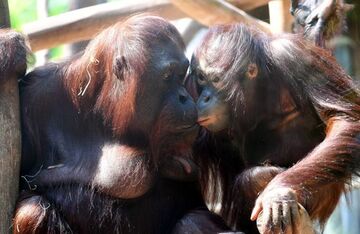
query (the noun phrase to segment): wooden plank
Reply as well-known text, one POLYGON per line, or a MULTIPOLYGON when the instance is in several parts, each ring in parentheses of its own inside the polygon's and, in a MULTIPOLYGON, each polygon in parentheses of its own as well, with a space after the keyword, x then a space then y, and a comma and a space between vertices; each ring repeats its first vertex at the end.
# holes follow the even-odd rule
POLYGON ((223 0, 195 0, 191 1, 185 0, 171 0, 171 2, 189 16, 204 25, 208 26, 212 26, 218 24, 225 24, 239 22, 255 26, 267 32, 271 32, 270 25, 249 15, 245 12, 241 10, 229 3, 223 0))
POLYGON ((241 9, 245 11, 249 11, 261 6, 268 4, 269 0, 227 0, 228 2, 241 9))
POLYGON ((271 27, 275 33, 291 32, 291 30, 293 19, 292 15, 290 13, 290 0, 272 0, 268 2, 269 9, 270 23, 271 27))
POLYGON ((2 80, 0 86, 0 199, 0 233, 10 233, 11 229, 11 222, 13 215, 16 200, 18 196, 19 176, 21 151, 20 132, 19 98, 17 77, 15 73, 11 76, 6 78, 6 80, 2 80))
MULTIPOLYGON (((16 200, 18 196, 19 176, 21 151, 19 98, 18 83, 15 70, 10 74, 0 71, 0 233, 11 233, 11 222, 16 200)), ((0 28, 6 28, 10 27, 10 21, 7 0, 0 0, 0 28)), ((8 39, 8 36, 2 37, 2 33, 0 30, 0 60, 7 59, 6 47, 2 47, 2 41, 8 39)))
POLYGON ((167 0, 131 0, 133 1, 112 2, 84 8, 65 13, 57 16, 50 17, 45 20, 26 24, 23 28, 23 32, 28 36, 32 51, 36 51, 47 48, 51 48, 61 44, 85 40, 90 39, 103 29, 134 14, 144 12, 149 12, 153 14, 161 16, 170 20, 178 19, 186 16, 167 0))
POLYGON ((7 0, 0 0, 0 28, 5 28, 10 27, 10 20, 9 13, 8 4, 7 0))

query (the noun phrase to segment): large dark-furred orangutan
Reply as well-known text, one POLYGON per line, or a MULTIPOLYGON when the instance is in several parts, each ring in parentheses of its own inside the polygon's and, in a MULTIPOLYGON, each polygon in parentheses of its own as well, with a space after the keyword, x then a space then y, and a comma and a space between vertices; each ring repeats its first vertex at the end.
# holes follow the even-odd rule
MULTIPOLYGON (((214 27, 208 31, 203 42, 195 52, 191 62, 189 76, 187 83, 191 92, 197 99, 199 123, 213 133, 201 136, 197 145, 197 155, 202 163, 211 166, 202 166, 204 179, 211 178, 219 178, 222 183, 222 215, 230 224, 243 231, 251 233, 257 233, 255 222, 249 220, 256 220, 261 210, 266 224, 267 232, 277 233, 285 231, 290 233, 297 228, 298 203, 305 207, 312 220, 324 223, 335 207, 346 183, 350 181, 352 174, 358 172, 359 163, 360 101, 359 91, 329 53, 294 35, 269 36, 258 31, 239 24, 214 27)), ((216 188, 204 189, 212 201, 217 200, 216 188)))
POLYGON ((204 203, 196 175, 196 167, 190 160, 192 143, 195 139, 197 131, 197 115, 195 103, 182 85, 188 66, 188 61, 184 55, 184 45, 178 32, 171 24, 158 17, 141 15, 132 17, 105 30, 93 40, 82 54, 62 63, 45 65, 36 69, 24 77, 20 82, 23 136, 23 153, 21 174, 23 179, 22 189, 16 210, 13 225, 14 233, 178 233, 193 232, 214 233, 227 229, 221 218, 209 212, 204 203))

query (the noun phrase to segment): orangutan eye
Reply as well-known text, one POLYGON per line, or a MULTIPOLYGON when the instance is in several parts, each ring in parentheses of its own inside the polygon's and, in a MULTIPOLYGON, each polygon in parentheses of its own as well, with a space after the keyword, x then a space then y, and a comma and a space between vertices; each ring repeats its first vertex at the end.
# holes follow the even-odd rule
POLYGON ((214 83, 216 83, 220 81, 220 78, 218 77, 213 77, 215 78, 211 81, 214 83))
POLYGON ((204 82, 205 80, 205 76, 201 73, 200 73, 197 75, 198 79, 199 82, 204 82))
POLYGON ((168 71, 164 72, 163 76, 163 80, 167 80, 166 81, 170 79, 172 75, 172 72, 170 70, 166 70, 168 71))
POLYGON ((164 72, 162 76, 163 80, 167 80, 166 81, 171 79, 172 76, 173 78, 174 72, 173 67, 171 66, 169 66, 164 72))

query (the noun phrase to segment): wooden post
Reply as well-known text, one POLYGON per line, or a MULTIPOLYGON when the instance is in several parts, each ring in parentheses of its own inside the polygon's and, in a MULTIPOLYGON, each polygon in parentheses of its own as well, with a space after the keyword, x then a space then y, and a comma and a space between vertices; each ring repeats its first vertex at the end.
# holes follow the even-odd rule
POLYGON ((270 25, 249 15, 245 12, 239 9, 225 0, 195 0, 191 1, 187 0, 170 0, 173 4, 189 16, 195 20, 206 26, 210 26, 218 24, 224 24, 240 22, 258 27, 264 31, 270 33, 272 29, 271 29, 270 25))
POLYGON ((10 27, 10 19, 9 15, 8 6, 7 0, 0 0, 0 27, 10 27))
MULTIPOLYGON (((228 0, 226 1, 241 9, 245 11, 249 11, 267 4, 270 1, 268 0, 228 0)), ((287 0, 289 1, 291 0, 287 0)))
MULTIPOLYGON (((4 79, 2 79, 0 74, 0 233, 11 233, 11 221, 13 214, 15 204, 18 194, 18 185, 21 148, 20 135, 19 95, 18 90, 17 76, 14 70, 14 72, 4 79)), ((10 23, 7 0, 0 0, 0 28, 10 27, 10 23)), ((2 56, 0 59, 4 59, 2 56)))
POLYGON ((268 4, 269 8, 270 24, 272 29, 274 33, 291 32, 291 28, 293 20, 293 18, 290 13, 290 0, 270 0, 268 4))

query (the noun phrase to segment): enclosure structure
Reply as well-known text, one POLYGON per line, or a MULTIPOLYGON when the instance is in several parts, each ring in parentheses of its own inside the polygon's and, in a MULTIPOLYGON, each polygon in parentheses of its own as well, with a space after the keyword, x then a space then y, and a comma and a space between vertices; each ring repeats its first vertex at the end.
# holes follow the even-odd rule
MULTIPOLYGON (((180 0, 137 0, 107 3, 68 12, 62 15, 51 17, 24 25, 24 32, 28 37, 31 48, 33 52, 43 49, 51 48, 61 44, 68 43, 90 39, 100 31, 115 22, 137 13, 147 12, 159 15, 170 20, 174 20, 189 17, 204 26, 211 26, 215 24, 242 22, 256 26, 269 33, 290 32, 292 18, 289 12, 290 4, 288 0, 260 0, 256 1, 248 0, 198 0, 194 1, 180 0), (253 9, 268 5, 268 13, 270 21, 266 22, 251 15, 262 14, 253 9)), ((18 103, 16 79, 13 77, 7 81, 0 84, 0 147, 0 189, 1 197, 0 210, 8 210, 0 214, 0 234, 8 231, 17 191, 20 151, 20 133, 18 103)), ((0 11, 0 26, 10 27, 6 0, 1 0, 0 11)), ((184 32, 185 37, 192 37, 195 31, 189 26, 184 32)))

